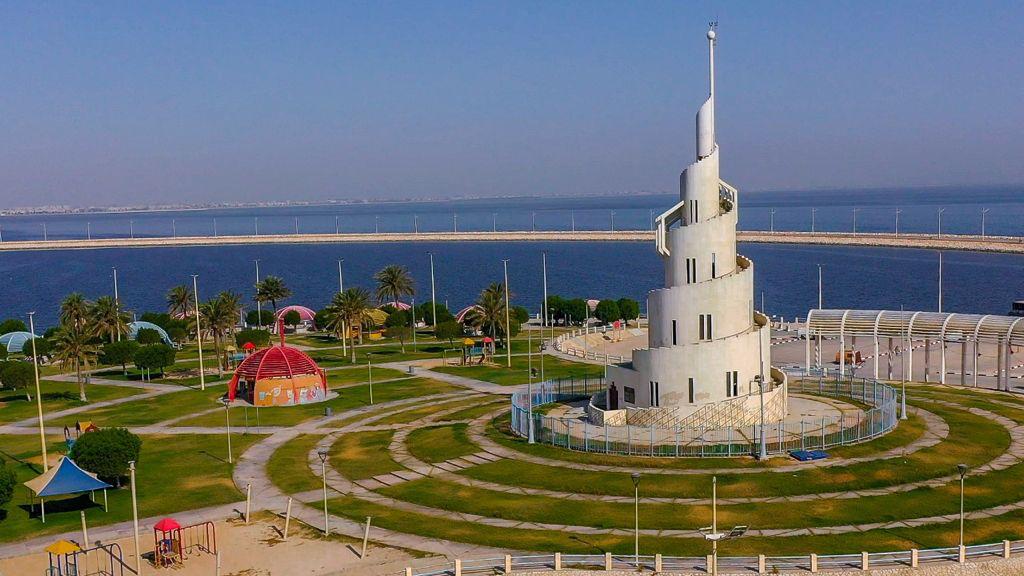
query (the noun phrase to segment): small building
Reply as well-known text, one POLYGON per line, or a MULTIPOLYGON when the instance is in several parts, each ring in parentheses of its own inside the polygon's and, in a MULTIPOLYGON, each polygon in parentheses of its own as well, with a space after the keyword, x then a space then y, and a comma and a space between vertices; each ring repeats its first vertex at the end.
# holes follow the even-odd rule
POLYGON ((246 357, 237 368, 229 384, 227 397, 231 402, 238 398, 256 406, 283 406, 305 404, 320 402, 327 398, 327 381, 325 373, 310 356, 299 350, 285 345, 282 333, 280 345, 262 349, 246 357))

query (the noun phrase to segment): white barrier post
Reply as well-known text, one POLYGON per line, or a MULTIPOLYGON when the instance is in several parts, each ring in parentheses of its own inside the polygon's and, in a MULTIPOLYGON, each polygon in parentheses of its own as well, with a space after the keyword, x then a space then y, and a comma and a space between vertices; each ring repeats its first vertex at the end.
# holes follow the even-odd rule
POLYGON ((810 572, 814 573, 818 573, 818 559, 817 554, 812 553, 810 556, 810 572))
POLYGON ((507 574, 511 573, 512 569, 512 559, 511 555, 507 554, 504 557, 504 568, 503 573, 507 575, 507 574))
POLYGON ((292 497, 289 497, 287 503, 284 528, 283 533, 283 540, 287 540, 288 536, 292 506, 292 497))
POLYGON ((766 574, 767 570, 766 569, 766 556, 763 554, 758 554, 758 574, 766 574))
POLYGON ((561 569, 561 553, 557 551, 554 555, 554 563, 553 561, 555 571, 560 571, 561 569))
POLYGON ((249 524, 250 520, 251 502, 252 484, 248 482, 246 492, 246 498, 245 519, 244 517, 245 524, 249 524))
POLYGON ((869 555, 866 551, 861 553, 862 558, 861 567, 862 571, 869 571, 870 568, 869 555))
POLYGON ((454 576, 462 576, 462 559, 454 559, 454 576))
POLYGON ((371 517, 367 515, 362 544, 360 555, 360 559, 365 558, 368 539, 368 535, 370 530, 371 522, 371 517))
POLYGON ((911 567, 916 569, 919 565, 919 549, 911 549, 911 567))
POLYGON ((215 572, 216 576, 220 576, 222 567, 222 558, 221 553, 219 550, 216 554, 215 572))
POLYGON ((608 571, 612 570, 612 555, 610 552, 606 552, 605 555, 605 570, 608 571))
POLYGON ((1003 540, 1003 557, 1008 560, 1011 556, 1011 544, 1009 540, 1003 540))

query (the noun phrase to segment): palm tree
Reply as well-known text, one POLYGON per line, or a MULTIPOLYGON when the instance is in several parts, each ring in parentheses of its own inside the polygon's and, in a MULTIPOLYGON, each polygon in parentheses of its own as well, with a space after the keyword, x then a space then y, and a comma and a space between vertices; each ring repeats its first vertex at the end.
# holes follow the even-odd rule
POLYGON ((109 296, 103 296, 97 300, 92 309, 91 320, 92 318, 92 325, 97 335, 109 337, 109 341, 114 342, 118 335, 128 332, 127 318, 120 308, 120 302, 109 296))
POLYGON ((174 317, 183 318, 192 315, 194 304, 194 297, 191 288, 183 284, 174 287, 169 290, 166 297, 166 301, 168 306, 168 313, 174 317))
POLYGON ((53 356, 63 369, 74 367, 79 388, 81 401, 86 403, 87 399, 82 373, 83 367, 87 367, 96 359, 98 352, 98 347, 95 341, 95 337, 84 328, 70 324, 65 324, 57 332, 54 338, 53 349, 53 356))
POLYGON ((200 314, 205 325, 212 332, 215 350, 218 360, 218 375, 222 375, 226 363, 224 342, 226 337, 230 337, 239 315, 241 307, 241 296, 235 293, 225 291, 218 294, 216 298, 200 305, 200 314))
MULTIPOLYGON (((370 293, 362 287, 354 287, 336 294, 329 307, 331 317, 330 321, 333 331, 338 324, 351 327, 361 326, 369 319, 370 301, 370 293)), ((350 333, 351 345, 351 359, 354 364, 356 360, 355 339, 354 333, 350 333)), ((362 337, 362 330, 360 330, 360 341, 362 337)))
POLYGON ((474 308, 467 315, 467 319, 472 326, 484 334, 494 338, 504 335, 506 314, 505 293, 504 285, 500 283, 493 283, 482 291, 474 308))
POLYGON ((261 303, 271 303, 276 317, 277 310, 277 302, 286 299, 292 295, 292 291, 286 286, 281 278, 276 276, 267 276, 256 285, 256 295, 254 299, 261 303))
POLYGON ((397 304, 403 296, 407 295, 411 296, 415 294, 414 281, 406 268, 398 265, 389 265, 375 274, 374 278, 378 283, 376 294, 377 299, 380 304, 391 303, 397 304))
POLYGON ((61 324, 83 329, 87 326, 90 320, 93 304, 89 301, 80 293, 75 292, 68 295, 62 302, 60 308, 59 320, 61 324))

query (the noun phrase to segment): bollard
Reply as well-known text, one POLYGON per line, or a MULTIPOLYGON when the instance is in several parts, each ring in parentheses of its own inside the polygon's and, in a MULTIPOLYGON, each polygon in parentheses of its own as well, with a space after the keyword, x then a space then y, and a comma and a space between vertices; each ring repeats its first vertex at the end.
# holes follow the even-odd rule
POLYGON ((766 556, 763 554, 758 554, 758 574, 766 574, 767 571, 766 566, 766 556))
POLYGON ((659 573, 663 571, 663 565, 662 556, 660 553, 655 555, 655 563, 654 572, 659 573))
POLYGON ((911 567, 916 569, 919 565, 919 549, 911 549, 911 567))
POLYGON ((560 571, 561 569, 561 553, 557 551, 554 555, 554 570, 556 571, 560 571))
POLYGON ((248 482, 246 492, 246 498, 245 519, 244 517, 245 524, 249 524, 250 520, 251 502, 252 484, 248 482))
POLYGON ((507 554, 504 557, 504 568, 503 573, 507 575, 511 573, 512 569, 512 559, 511 555, 507 554))
POLYGON ((462 576, 462 563, 461 559, 455 559, 454 562, 454 576, 462 576))
POLYGON ((1003 540, 1003 557, 1008 560, 1011 556, 1011 544, 1009 540, 1003 540))
POLYGON ((89 543, 89 539, 85 513, 84 509, 83 511, 80 511, 81 521, 81 525, 83 537, 83 541, 82 548, 86 549, 90 547, 89 543))
POLYGON ((215 571, 216 576, 220 576, 221 574, 222 564, 221 560, 222 560, 221 552, 219 550, 216 554, 216 558, 215 571))
POLYGON ((605 555, 605 570, 608 571, 612 570, 612 555, 610 552, 606 552, 605 555))
POLYGON ((713 565, 714 560, 712 555, 708 555, 705 557, 706 561, 706 573, 710 573, 714 570, 713 565))
POLYGON ((867 571, 870 569, 869 554, 866 552, 862 552, 862 556, 861 569, 863 571, 867 571))
POLYGON ((371 524, 371 517, 367 515, 362 544, 360 555, 360 559, 364 559, 366 555, 366 551, 368 539, 368 535, 370 530, 371 524))
POLYGON ((292 497, 289 497, 287 503, 284 528, 283 533, 283 540, 287 540, 288 536, 289 527, 292 507, 292 497))
POLYGON ((410 567, 406 567, 405 570, 405 576, 413 576, 413 569, 410 567))
POLYGON ((814 573, 818 573, 818 559, 817 554, 810 554, 810 572, 814 573))
POLYGON ((958 545, 958 561, 962 564, 966 562, 966 547, 963 545, 958 545))

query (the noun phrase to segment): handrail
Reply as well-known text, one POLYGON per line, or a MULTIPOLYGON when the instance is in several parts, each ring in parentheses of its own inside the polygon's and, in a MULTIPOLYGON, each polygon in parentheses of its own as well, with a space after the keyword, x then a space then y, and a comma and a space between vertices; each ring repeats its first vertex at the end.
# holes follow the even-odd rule
MULTIPOLYGON (((952 565, 997 559, 1008 559, 1024 551, 1024 540, 1004 541, 966 546, 828 555, 819 555, 812 552, 800 555, 770 556, 719 556, 717 562, 719 569, 752 574, 806 572, 825 570, 831 572, 861 572, 881 568, 916 568, 922 565, 952 565)), ((624 570, 642 573, 693 571, 709 572, 710 556, 687 557, 650 554, 635 556, 631 554, 574 554, 548 553, 544 554, 510 555, 467 560, 456 559, 452 561, 418 568, 407 567, 403 573, 393 573, 386 576, 461 576, 472 574, 509 574, 520 571, 560 571, 566 569, 595 571, 624 570)))

